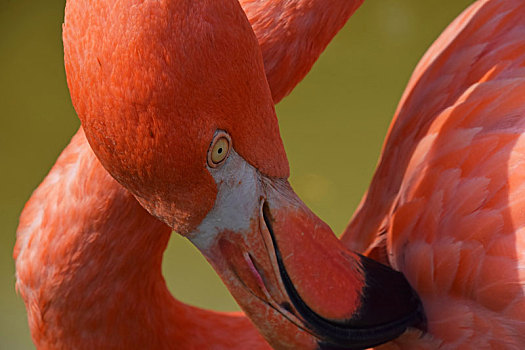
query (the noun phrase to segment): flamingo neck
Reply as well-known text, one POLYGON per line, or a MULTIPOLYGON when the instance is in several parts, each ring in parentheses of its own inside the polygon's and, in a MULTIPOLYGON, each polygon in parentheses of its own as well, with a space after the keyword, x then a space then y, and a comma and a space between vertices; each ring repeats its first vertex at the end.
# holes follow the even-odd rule
POLYGON ((32 336, 38 348, 66 348, 84 349, 103 348, 153 348, 158 349, 173 348, 175 343, 182 348, 191 348, 212 342, 220 345, 226 342, 225 348, 234 348, 233 335, 227 339, 209 323, 222 322, 221 330, 232 327, 246 331, 244 336, 259 346, 264 343, 246 318, 233 315, 225 315, 193 308, 174 299, 169 292, 161 273, 162 256, 171 234, 171 229, 148 214, 131 195, 107 174, 88 146, 81 129, 60 157, 48 176, 35 192, 22 213, 15 252, 17 267, 17 287, 26 303, 32 336))
POLYGON ((296 85, 305 77, 328 44, 344 25, 356 10, 360 7, 364 0, 332 0, 328 6, 324 0, 291 0, 287 1, 275 0, 239 0, 247 16, 257 37, 263 55, 266 77, 271 88, 273 100, 277 103, 291 92, 296 85))

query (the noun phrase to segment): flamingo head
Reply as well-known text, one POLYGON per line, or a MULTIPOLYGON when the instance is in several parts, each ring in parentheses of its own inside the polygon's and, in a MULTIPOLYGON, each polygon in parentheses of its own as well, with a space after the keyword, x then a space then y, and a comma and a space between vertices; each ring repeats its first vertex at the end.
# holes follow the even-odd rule
POLYGON ((257 40, 237 0, 94 1, 90 0, 68 0, 64 28, 64 43, 67 78, 73 102, 91 146, 103 165, 115 179, 128 189, 147 210, 193 242, 212 264, 239 303, 270 343, 277 348, 359 348, 372 346, 394 338, 423 319, 420 300, 401 274, 345 249, 326 224, 314 215, 295 194, 288 182, 289 170, 257 40))

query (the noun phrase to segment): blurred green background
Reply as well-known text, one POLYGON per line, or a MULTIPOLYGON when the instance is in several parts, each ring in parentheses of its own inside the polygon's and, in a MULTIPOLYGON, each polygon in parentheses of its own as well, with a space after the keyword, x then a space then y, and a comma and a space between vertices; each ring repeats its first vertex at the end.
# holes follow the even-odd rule
MULTIPOLYGON (((398 101, 416 63, 435 38, 473 0, 367 0, 327 49, 306 79, 277 108, 282 135, 291 166, 291 182, 298 193, 308 205, 338 233, 342 231, 370 181, 386 131, 398 101)), ((64 0, 33 1, 25 0, 0 0, 0 349, 32 349, 23 303, 14 290, 14 265, 11 257, 18 217, 25 202, 46 174, 79 125, 70 101, 64 74, 61 35, 64 0)), ((203 258, 186 240, 174 234, 164 258, 164 274, 174 295, 183 301, 203 307, 221 310, 235 310, 237 306, 203 258)))

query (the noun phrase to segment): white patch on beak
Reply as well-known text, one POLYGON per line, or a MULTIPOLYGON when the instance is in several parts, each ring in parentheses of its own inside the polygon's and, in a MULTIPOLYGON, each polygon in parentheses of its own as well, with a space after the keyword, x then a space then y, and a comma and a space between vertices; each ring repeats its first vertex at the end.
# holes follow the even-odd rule
POLYGON ((249 230, 251 225, 251 220, 259 213, 259 198, 262 192, 260 182, 260 177, 256 169, 248 163, 232 149, 227 159, 220 167, 212 168, 208 167, 208 170, 216 182, 218 191, 214 207, 210 211, 200 224, 188 237, 197 248, 202 251, 206 251, 214 242, 218 233, 227 230, 241 233, 249 230))

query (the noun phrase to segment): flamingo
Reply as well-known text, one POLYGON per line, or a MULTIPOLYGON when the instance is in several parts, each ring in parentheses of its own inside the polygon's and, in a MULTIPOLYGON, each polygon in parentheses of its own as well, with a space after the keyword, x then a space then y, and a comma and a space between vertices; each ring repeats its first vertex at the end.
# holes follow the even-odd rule
MULTIPOLYGON (((212 344, 214 348, 267 348, 266 344, 247 320, 239 315, 226 315, 193 308, 176 301, 169 294, 160 273, 160 261, 172 228, 151 217, 133 197, 108 175, 89 148, 81 128, 51 172, 27 204, 21 217, 16 248, 18 287, 26 303, 33 340, 41 348, 172 348, 175 344, 182 348, 202 348, 212 344), (64 226, 64 214, 69 218, 64 226)), ((266 2, 248 2, 244 4, 248 14, 255 13, 254 28, 259 28, 261 46, 268 53, 265 62, 268 78, 273 87, 273 101, 281 99, 306 73, 326 44, 361 2, 340 1, 332 8, 320 7, 320 2, 308 7, 266 2), (312 45, 304 40, 312 29, 312 21, 300 19, 326 13, 315 21, 326 30, 319 41, 312 45), (296 14, 296 21, 288 21, 285 29, 280 21, 271 22, 277 11, 288 13, 306 8, 296 14), (285 30, 289 41, 287 50, 276 50, 276 41, 272 38, 285 30), (293 23, 297 26, 296 40, 288 34, 293 23), (289 57, 304 56, 299 65, 292 63, 289 57)), ((275 324, 264 331, 271 344, 279 348, 301 345, 316 345, 320 340, 302 329, 310 326, 290 313, 291 303, 270 306, 281 310, 269 310, 275 324), (286 338, 274 330, 283 322, 289 331, 286 338)), ((251 256, 243 255, 249 261, 233 261, 240 266, 248 264, 248 271, 239 270, 247 279, 246 283, 255 282, 254 291, 268 293, 267 286, 260 285, 261 280, 251 256)), ((419 305, 401 276, 393 272, 390 284, 409 296, 408 306, 419 305)), ((317 235, 329 234, 328 244, 336 245, 337 253, 345 253, 324 226, 319 228, 317 235)), ((405 329, 404 325, 396 325, 396 329, 387 329, 389 338, 405 329)), ((67 7, 79 11, 79 3, 69 2, 67 7)), ((101 69, 106 61, 97 56, 96 63, 101 69)), ((277 152, 283 153, 277 134, 277 152)), ((266 323, 266 317, 260 318, 257 325, 266 323)), ((405 305, 400 309, 393 308, 394 312, 404 312, 405 305)), ((74 17, 75 10, 68 10, 69 17, 74 17)), ((270 126, 275 126, 275 119, 269 119, 270 126)), ((266 81, 257 75, 264 88, 266 81)), ((378 272, 389 274, 381 266, 378 272)), ((258 55, 252 44, 248 48, 258 55)), ((269 98, 267 87, 263 92, 269 98)), ((373 319, 359 320, 370 323, 373 319)), ((283 179, 280 186, 287 186, 283 179)), ((326 336, 320 335, 326 344, 326 336)), ((310 217, 312 223, 318 219, 310 217)))
MULTIPOLYGON (((28 264, 24 264, 23 254, 26 253, 30 255, 29 259, 36 259, 30 254, 35 252, 29 248, 41 237, 28 236, 24 242, 23 238, 20 242, 21 248, 17 245, 17 248, 15 254, 22 266, 18 271, 19 277, 19 282, 24 280, 25 276, 30 283, 24 284, 20 282, 20 288, 26 300, 30 314, 30 319, 36 323, 31 325, 33 330, 37 330, 35 337, 37 343, 41 342, 43 347, 80 347, 85 346, 90 347, 97 346, 101 343, 96 343, 101 339, 94 339, 93 333, 88 332, 88 336, 85 336, 84 330, 92 330, 99 331, 101 334, 104 347, 116 345, 127 347, 132 346, 134 347, 141 346, 137 341, 143 341, 143 346, 154 347, 160 346, 163 347, 168 347, 173 346, 174 342, 178 340, 177 336, 181 333, 180 327, 181 322, 188 323, 184 318, 177 323, 175 317, 175 316, 180 318, 181 308, 171 307, 173 308, 168 308, 169 312, 164 311, 167 305, 170 305, 170 301, 173 301, 167 295, 164 283, 159 272, 160 262, 159 258, 160 254, 157 252, 161 252, 165 246, 166 240, 164 239, 154 239, 150 236, 144 235, 140 237, 140 242, 131 243, 127 243, 128 249, 134 246, 131 251, 123 252, 119 252, 118 249, 109 251, 107 249, 112 247, 114 244, 107 244, 108 237, 100 237, 103 241, 102 247, 97 240, 97 236, 100 236, 100 231, 97 230, 99 226, 97 220, 93 216, 89 216, 89 221, 94 222, 90 228, 92 235, 86 235, 84 230, 82 237, 72 237, 68 235, 65 237, 52 237, 56 240, 51 242, 47 241, 46 247, 39 246, 39 253, 46 256, 40 258, 45 261, 52 259, 55 252, 61 257, 61 260, 67 260, 67 271, 62 270, 63 266, 52 266, 44 271, 38 271, 40 272, 45 272, 39 276, 34 276, 35 271, 31 268, 35 267, 28 264), (131 322, 131 326, 136 326, 136 321, 130 321, 137 312, 145 317, 139 319, 139 324, 143 326, 144 321, 152 323, 148 326, 157 329, 167 324, 171 324, 171 327, 162 327, 163 332, 157 332, 157 338, 152 340, 152 334, 155 330, 152 329, 139 333, 137 337, 132 339, 133 342, 123 344, 121 339, 129 334, 129 325, 131 322), (107 293, 108 291, 106 284, 108 279, 110 279, 112 284, 112 298, 108 298, 106 302, 110 304, 101 305, 94 308, 93 303, 97 301, 101 296, 100 293, 107 293), (155 305, 151 305, 145 304, 140 307, 134 308, 124 313, 118 306, 124 304, 129 310, 129 305, 139 304, 135 298, 136 296, 140 300, 145 298, 153 301, 158 304, 155 309, 155 305), (82 305, 91 309, 86 313, 86 309, 79 309, 77 313, 73 312, 65 316, 64 309, 74 305, 82 305), (130 269, 130 263, 129 259, 126 259, 126 255, 133 258, 133 265, 138 263, 145 269, 133 270, 130 269), (102 327, 98 322, 101 313, 103 313, 106 319, 105 321, 110 323, 112 327, 105 327, 104 322, 103 321, 102 327), (97 261, 97 257, 103 258, 102 256, 110 255, 115 253, 115 258, 120 261, 118 262, 111 259, 104 259, 104 261, 97 261), (47 324, 62 323, 62 322, 66 323, 67 327, 53 328, 49 328, 47 324), (36 290, 38 293, 45 292, 52 294, 50 298, 46 295, 37 295, 33 300, 31 293, 36 290), (142 255, 146 255, 144 261, 135 256, 139 247, 143 251, 142 255), (108 268, 115 273, 108 273, 102 276, 97 273, 99 271, 105 271, 109 264, 112 267, 108 268), (37 283, 51 283, 50 291, 37 283), (126 292, 130 289, 134 289, 139 291, 138 295, 129 294, 126 292), (82 247, 78 247, 71 242, 78 238, 82 241, 79 243, 82 247), (153 240, 155 244, 144 244, 144 239, 153 240), (90 257, 87 265, 82 264, 86 256, 90 257), (77 249, 71 250, 69 254, 65 251, 72 247, 77 249), (141 333, 146 336, 146 341, 140 337, 141 333), (70 338, 64 339, 64 333, 70 338), (141 288, 141 287, 145 282, 146 288, 141 288), (101 268, 93 269, 93 265, 101 268), (98 317, 95 308, 98 308, 98 317), (128 260, 123 265, 123 260, 128 260), (35 311, 35 316, 30 313, 35 311), (78 328, 79 324, 84 327, 78 328), (64 242, 59 239, 64 238, 64 242), (118 298, 118 301, 117 301, 113 298, 118 298), (114 333, 109 335, 110 331, 114 333), (54 288, 58 285, 58 289, 54 288), (67 302, 63 302, 65 298, 67 302), (162 310, 158 310, 160 306, 162 310), (114 326, 116 322, 118 326, 114 326), (95 287, 95 290, 90 289, 95 287), (156 252, 158 254, 151 254, 156 252), (89 295, 85 295, 87 292, 89 295)), ((339 266, 339 262, 337 261, 331 264, 323 264, 328 266, 333 265, 334 272, 341 274, 341 278, 344 279, 349 275, 350 279, 347 283, 352 283, 355 289, 359 288, 355 294, 349 296, 355 298, 349 302, 347 306, 352 309, 346 310, 356 314, 356 308, 360 305, 364 306, 374 308, 376 303, 382 304, 380 303, 390 300, 393 302, 399 299, 407 299, 406 303, 399 303, 400 307, 393 307, 389 309, 390 313, 382 313, 379 320, 374 319, 374 317, 363 317, 357 313, 352 322, 360 322, 356 325, 360 326, 361 330, 357 330, 359 337, 356 341, 358 342, 357 345, 363 344, 367 344, 371 342, 376 343, 383 338, 389 338, 401 332, 410 324, 415 320, 419 320, 420 307, 417 299, 408 285, 401 275, 363 258, 364 257, 354 256, 348 252, 344 252, 339 243, 326 229, 326 227, 319 227, 314 234, 319 235, 330 235, 324 240, 326 244, 335 248, 335 252, 349 262, 353 260, 362 264, 367 264, 368 270, 365 276, 363 271, 357 271, 362 266, 339 266), (367 293, 367 299, 362 299, 361 294, 364 294, 364 283, 369 282, 370 280, 383 278, 388 277, 385 282, 391 285, 392 289, 396 292, 386 295, 379 289, 375 292, 372 287, 366 287, 371 290, 367 293), (361 277, 364 281, 356 281, 356 277, 361 277), (369 330, 364 330, 363 325, 372 328, 369 330), (376 327, 372 327, 379 322, 381 323, 376 327), (388 324, 384 324, 386 320, 388 324), (373 335, 373 339, 369 338, 373 335)), ((242 256, 245 261, 239 262, 234 260, 231 262, 242 269, 237 270, 233 270, 234 266, 229 266, 223 269, 227 274, 233 272, 236 276, 240 276, 239 280, 234 281, 233 287, 239 287, 239 282, 250 284, 256 283, 255 285, 249 286, 243 285, 243 287, 254 288, 251 292, 259 293, 259 295, 253 295, 261 300, 255 299, 259 304, 253 302, 254 298, 251 296, 244 301, 245 305, 252 307, 251 314, 255 317, 260 317, 259 311, 266 309, 270 312, 269 316, 274 317, 274 324, 267 324, 265 328, 262 329, 270 342, 280 347, 284 347, 288 342, 288 346, 294 346, 297 344, 316 346, 318 342, 329 344, 332 338, 337 342, 348 337, 355 337, 355 335, 351 328, 352 324, 333 325, 327 322, 317 313, 301 304, 304 309, 303 314, 303 319, 298 319, 296 315, 293 312, 291 304, 286 301, 276 304, 274 298, 281 298, 284 296, 278 294, 285 292, 283 288, 289 288, 289 282, 285 287, 282 281, 280 286, 274 287, 275 291, 270 289, 272 294, 277 294, 276 296, 270 295, 268 288, 272 287, 267 283, 263 282, 262 278, 255 264, 257 260, 245 252, 242 256), (287 335, 290 339, 280 339, 275 336, 275 328, 283 324, 286 328, 293 328, 287 335), (267 294, 262 296, 267 300, 261 299, 261 292, 267 294), (309 321, 318 323, 311 325, 308 323, 309 321), (345 331, 347 332, 340 335, 336 332, 342 332, 345 331), (314 327, 315 324, 316 329, 311 330, 310 327, 314 327), (307 332, 304 328, 310 329, 307 332), (306 311, 310 314, 305 314, 306 311), (277 289, 281 287, 281 290, 277 289), (327 332, 329 334, 323 334, 327 332)), ((246 60, 248 64, 244 66, 240 63, 239 67, 246 69, 246 73, 240 75, 242 79, 249 78, 254 77, 253 81, 259 83, 253 87, 256 87, 255 92, 260 89, 262 94, 266 94, 266 98, 261 99, 260 105, 266 108, 271 107, 264 113, 268 115, 262 121, 269 121, 268 126, 271 128, 267 131, 274 133, 272 142, 273 140, 276 146, 277 155, 281 154, 281 159, 278 160, 276 169, 268 168, 269 174, 275 173, 275 175, 267 178, 267 182, 266 186, 273 186, 271 181, 276 181, 275 186, 281 186, 283 191, 288 191, 288 196, 293 196, 293 192, 288 187, 285 178, 288 170, 287 169, 286 159, 282 150, 282 145, 278 137, 275 133, 275 118, 272 119, 273 115, 273 104, 268 105, 267 102, 271 100, 266 81, 263 76, 261 79, 262 65, 259 55, 260 55, 257 44, 254 47, 253 32, 250 30, 246 32, 245 38, 241 37, 245 42, 241 41, 240 48, 252 53, 254 60, 258 65, 254 66, 259 70, 254 70, 251 66, 252 62, 250 60, 246 60)), ((197 14, 194 18, 198 21, 192 24, 193 26, 202 24, 208 19, 211 13, 218 14, 222 14, 219 17, 221 20, 232 20, 234 25, 238 26, 240 28, 245 28, 247 22, 243 14, 239 15, 239 7, 236 2, 205 7, 204 9, 198 7, 187 3, 183 4, 171 3, 167 5, 175 6, 179 6, 179 8, 175 7, 175 9, 182 10, 192 10, 203 11, 202 15, 197 14), (226 5, 224 9, 221 5, 226 5), (233 18, 231 19, 230 18, 233 13, 233 18)), ((103 212, 105 217, 110 217, 107 219, 102 221, 102 227, 107 227, 107 225, 114 221, 120 221, 117 219, 122 219, 122 213, 123 211, 129 216, 128 210, 137 211, 133 207, 129 208, 130 207, 115 206, 113 201, 108 203, 103 203, 104 208, 103 212), (107 209, 109 206, 115 210, 116 219, 111 215, 112 211, 107 209)), ((175 222, 172 222, 170 226, 177 229, 182 232, 191 232, 187 225, 193 225, 191 220, 194 213, 190 213, 189 217, 183 215, 181 219, 178 215, 174 217, 175 222)), ((238 254, 232 253, 231 249, 235 247, 236 242, 234 240, 226 239, 221 241, 220 250, 218 253, 228 255, 224 257, 235 259, 239 258, 238 254)), ((230 148, 232 138, 224 131, 218 132, 217 141, 217 145, 221 145, 218 152, 219 156, 222 149, 230 148)), ((46 226, 47 218, 40 211, 40 218, 38 214, 32 213, 30 209, 26 209, 29 217, 37 218, 36 224, 46 226)), ((227 164, 232 164, 230 159, 235 159, 236 156, 238 160, 247 164, 242 165, 248 169, 251 173, 252 177, 255 173, 255 167, 248 168, 248 164, 239 155, 235 155, 233 149, 231 149, 231 155, 228 160, 227 164)), ((143 219, 140 217, 126 224, 139 229, 128 229, 123 231, 143 231, 139 230, 144 226, 143 219)), ((71 12, 65 11, 70 14, 69 16, 79 20, 78 13, 82 8, 83 4, 77 5, 76 7, 70 2, 67 7, 74 9, 69 11, 71 12)), ((61 169, 69 172, 68 165, 70 165, 71 158, 59 160, 56 174, 60 174, 61 169)), ((271 209, 265 209, 266 214, 261 214, 265 219, 264 225, 266 225, 267 234, 266 239, 270 237, 275 238, 274 234, 269 232, 270 227, 269 221, 271 218, 268 212, 271 209)), ((302 215, 314 223, 317 219, 304 208, 300 208, 302 209, 298 214, 302 215)), ((294 294, 288 290, 288 295, 284 299, 294 297, 293 303, 304 302, 294 289, 294 294)), ((172 18, 173 13, 177 13, 173 8, 162 11, 163 17, 159 17, 164 20, 172 18)), ((208 164, 213 168, 220 166, 214 159, 214 151, 211 151, 209 155, 208 164)), ((204 230, 204 232, 196 237, 197 244, 206 244, 206 239, 205 235, 209 233, 204 230), (204 243, 202 240, 204 235, 204 243)), ((230 43, 232 38, 230 33, 236 33, 228 31, 216 36, 221 40, 229 39, 230 43)), ((231 53, 222 52, 222 57, 219 56, 220 59, 225 59, 218 62, 228 62, 228 58, 231 62, 231 53)), ((221 33, 217 24, 213 27, 214 31, 205 31, 204 34, 209 35, 214 32, 221 33)), ((224 327, 227 331, 235 327, 239 328, 239 325, 246 325, 236 320, 232 320, 236 321, 234 326, 224 327)), ((95 183, 99 178, 103 181, 104 173, 95 173, 90 175, 95 176, 95 183)), ((218 318, 216 317, 200 327, 209 327, 210 325, 215 323, 218 318)), ((256 210, 256 214, 258 214, 261 208, 259 200, 254 201, 256 210)), ((280 263, 282 263, 279 250, 276 250, 274 258, 280 263)), ((96 61, 100 69, 102 68, 104 59, 101 60, 97 54, 96 61)), ((329 312, 341 312, 333 307, 335 305, 328 303, 329 312)), ((278 202, 282 194, 278 193, 271 195, 275 197, 275 202, 278 206, 278 202)), ((56 177, 50 176, 48 179, 52 187, 55 183, 56 177)), ((22 219, 20 234, 22 238, 25 229, 23 220, 22 219)), ((46 184, 44 184, 41 190, 44 195, 47 195, 46 190, 46 184)), ((65 32, 65 42, 67 42, 67 30, 68 28, 66 19, 65 32)), ((128 10, 127 6, 123 6, 122 12, 117 11, 117 15, 122 15, 123 10, 128 10)), ((305 248, 311 249, 311 242, 306 241, 305 248)), ((292 228, 297 224, 291 223, 286 223, 288 228, 292 228)), ((326 281, 312 279, 312 282, 317 283, 322 283, 326 281)), ((190 336, 192 332, 198 332, 199 327, 195 327, 193 331, 188 333, 190 336)), ((122 199, 115 195, 110 197, 116 197, 116 202, 122 201, 122 199)), ((81 30, 92 29, 92 27, 80 27, 81 30)), ((248 172, 247 184, 250 184, 250 173, 248 172)), ((72 144, 72 148, 78 145, 75 139, 72 144)), ((42 201, 37 194, 35 201, 42 202, 42 201)), ((217 89, 211 89, 212 96, 216 93, 217 89)), ((91 15, 100 18, 104 18, 104 16, 99 16, 96 13, 91 15)), ((293 204, 300 205, 299 200, 294 200, 293 204)), ((284 248, 288 249, 292 252, 294 251, 293 247, 286 248, 284 245, 283 252, 284 248)), ((221 78, 225 78, 219 75, 218 83, 222 83, 221 78)), ((77 168, 73 167, 72 172, 78 172, 77 168)), ((233 83, 235 83, 235 75, 228 80, 234 80, 233 83)), ((245 342, 243 342, 241 346, 250 346, 245 342)), ((210 199, 209 193, 203 199, 210 199)), ((349 289, 345 289, 343 293, 348 294, 349 289)), ((224 344, 231 344, 231 338, 224 344)), ((101 194, 97 192, 97 198, 101 198, 101 194)), ((96 209, 92 214, 100 214, 96 209)), ((282 242, 284 243, 291 244, 286 239, 282 242)), ((252 112, 252 117, 258 117, 255 113, 252 112)), ((148 135, 152 136, 151 134, 152 130, 148 130, 148 135)), ((206 123, 211 123, 215 120, 207 121, 205 120, 206 123)), ((151 9, 158 11, 159 9, 155 7, 151 9)), ((30 223, 28 230, 34 229, 32 228, 30 223)), ((237 341, 241 341, 245 338, 241 337, 237 341)), ((77 164, 78 159, 74 159, 75 164, 77 164)), ((183 199, 184 197, 182 191, 180 194, 183 199)), ((183 26, 182 29, 186 30, 189 29, 183 26)), ((201 41, 203 37, 196 37, 201 41)), ((240 55, 239 59, 244 59, 244 57, 240 55)), ((195 113, 199 109, 192 109, 195 113)), ((240 120, 236 119, 235 122, 240 123, 240 120)), ((197 190, 203 186, 196 186, 197 190)), ((215 260, 221 264, 222 260, 215 260)), ((215 54, 215 51, 211 51, 210 54, 215 54)), ((189 75, 190 77, 195 78, 195 75, 189 75)), ((264 169, 261 165, 258 170, 264 169)), ((82 218, 83 213, 77 216, 82 218)), ((264 256, 263 259, 268 259, 268 256, 264 256)), ((208 83, 215 81, 213 80, 208 80, 208 83)), ((349 316, 349 314, 343 314, 343 316, 349 316)), ((182 343, 184 347, 189 345, 182 343)), ((210 254, 215 251, 209 250, 210 254)), ((82 60, 78 60, 75 64, 80 62, 82 60)), ((276 214, 279 211, 272 211, 276 214)), ((241 49, 241 54, 245 54, 241 49)), ((186 180, 190 180, 192 178, 186 178, 186 180)), ((253 221, 250 217, 248 221, 253 221)), ((245 244, 250 242, 240 242, 245 244)), ((224 87, 223 85, 219 85, 219 87, 224 87)), ((229 101, 220 101, 224 103, 229 101)), ((226 156, 228 153, 222 153, 226 156)), ((192 162, 186 164, 192 165, 192 162)), ((157 224, 155 228, 159 229, 157 224)), ((279 273, 284 273, 283 271, 279 271, 279 273)), ((230 317, 230 323, 235 323, 232 322, 230 317)), ((138 205, 132 203, 136 207, 138 205)), ((205 205, 207 203, 199 203, 205 205)), ((217 220, 212 216, 213 220, 217 220)), ((128 228, 126 225, 122 227, 128 228)), ((56 234, 56 232, 52 232, 52 234, 56 234)), ((240 290, 241 294, 244 290, 240 290)), ((191 60, 187 62, 194 62, 191 60)), ((271 191, 264 191, 269 193, 271 191)), ((175 53, 178 54, 179 50, 175 53)), ((204 96, 208 97, 209 94, 204 96)), ((192 129, 188 128, 187 131, 192 129)), ((322 262, 319 266, 323 265, 322 262)), ((89 33, 93 33, 91 30, 89 33)), ((250 104, 246 105, 250 107, 250 104)), ((262 160, 264 162, 264 156, 262 160)), ((91 205, 94 203, 88 203, 91 205)), ((259 268, 262 268, 262 264, 259 268)), ((321 305, 323 308, 325 305, 321 305)), ((104 11, 103 7, 101 10, 104 11)), ((125 238, 127 241, 128 237, 125 238)), ((213 235, 213 230, 211 232, 213 235)))
POLYGON ((357 251, 362 251, 402 271, 421 296, 428 316, 429 336, 415 339, 400 338, 392 347, 497 348, 520 348, 523 343, 522 284, 519 273, 523 256, 521 246, 520 223, 523 219, 520 200, 521 116, 523 112, 523 26, 520 21, 525 9, 520 1, 481 1, 474 4, 454 21, 427 53, 417 68, 401 101, 384 146, 382 157, 368 193, 343 236, 343 242, 357 251))

